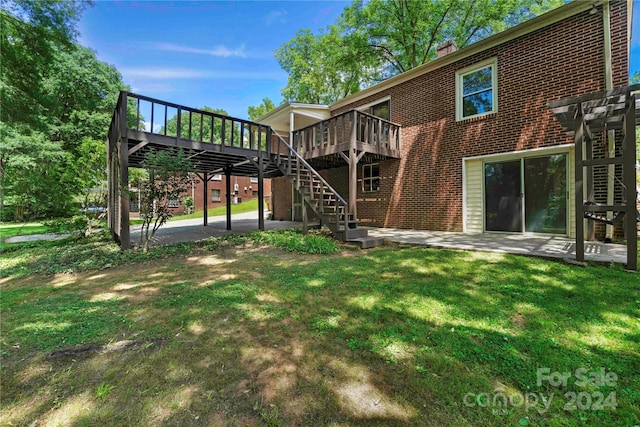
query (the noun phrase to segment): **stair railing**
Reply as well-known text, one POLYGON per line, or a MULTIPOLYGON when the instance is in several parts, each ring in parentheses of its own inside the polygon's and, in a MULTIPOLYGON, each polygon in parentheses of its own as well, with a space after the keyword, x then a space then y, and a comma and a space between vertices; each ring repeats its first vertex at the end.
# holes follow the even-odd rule
MULTIPOLYGON (((343 198, 340 195, 298 152, 288 143, 282 137, 276 130, 271 130, 277 139, 275 147, 272 147, 272 155, 276 156, 276 161, 279 166, 286 159, 286 171, 289 176, 292 172, 292 165, 294 161, 299 165, 296 169, 297 179, 298 185, 300 182, 300 165, 306 169, 311 173, 310 189, 310 193, 313 198, 313 178, 317 179, 322 185, 321 189, 318 209, 323 211, 322 206, 324 202, 325 187, 336 199, 336 208, 335 213, 337 230, 343 223, 345 231, 348 227, 347 223, 349 214, 347 201, 343 198), (344 220, 341 222, 340 214, 341 210, 339 206, 343 206, 344 220), (282 154, 282 147, 286 148, 282 154)), ((325 215, 324 212, 318 212, 325 215)))

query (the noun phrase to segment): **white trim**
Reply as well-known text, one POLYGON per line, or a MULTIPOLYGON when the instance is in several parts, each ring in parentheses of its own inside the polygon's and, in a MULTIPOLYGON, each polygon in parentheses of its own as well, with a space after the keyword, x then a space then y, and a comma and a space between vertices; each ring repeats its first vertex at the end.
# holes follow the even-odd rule
POLYGON ((466 170, 467 168, 466 161, 463 157, 462 162, 462 195, 463 199, 462 210, 462 229, 463 233, 467 233, 467 187, 466 170))
POLYGON ((550 11, 516 26, 460 49, 454 52, 388 79, 378 84, 364 89, 352 95, 337 101, 329 106, 332 111, 358 101, 432 71, 471 56, 553 24, 590 9, 593 5, 597 4, 603 0, 582 0, 572 2, 550 11))
MULTIPOLYGON (((488 163, 504 161, 514 161, 519 160, 521 163, 521 174, 522 172, 522 163, 524 159, 529 158, 560 154, 566 155, 566 184, 567 188, 566 209, 567 228, 565 236, 571 236, 573 220, 571 214, 571 204, 572 196, 575 192, 574 184, 571 180, 572 154, 571 149, 574 149, 574 144, 564 144, 556 146, 537 148, 533 149, 507 152, 487 155, 471 156, 462 158, 463 170, 462 169, 463 189, 463 232, 467 233, 467 179, 466 174, 467 162, 482 160, 482 164, 483 178, 481 182, 482 212, 482 227, 483 233, 501 233, 514 234, 513 232, 486 231, 486 204, 484 200, 485 191, 484 168, 484 164, 488 163)), ((516 234, 539 235, 547 236, 555 234, 526 232, 525 222, 523 222, 523 231, 514 233, 516 234)), ((524 179, 521 178, 521 186, 524 186, 524 179)))
POLYGON ((222 174, 213 174, 209 180, 210 181, 222 181, 222 174))
POLYGON ((502 160, 517 159, 521 157, 531 157, 540 154, 558 154, 568 152, 570 148, 574 146, 574 144, 564 144, 550 147, 543 147, 532 149, 507 152, 485 155, 463 157, 463 161, 472 160, 486 160, 490 161, 497 160, 502 160))
POLYGON ((456 121, 461 121, 497 113, 498 111, 498 80, 497 57, 493 57, 460 70, 456 71, 455 82, 456 121), (463 116, 463 78, 468 75, 488 67, 491 67, 491 79, 492 101, 492 110, 478 114, 467 116, 463 116))
POLYGON ((355 108, 359 111, 364 111, 375 105, 391 100, 391 97, 392 96, 388 95, 384 97, 376 100, 377 101, 371 102, 357 107, 355 108))

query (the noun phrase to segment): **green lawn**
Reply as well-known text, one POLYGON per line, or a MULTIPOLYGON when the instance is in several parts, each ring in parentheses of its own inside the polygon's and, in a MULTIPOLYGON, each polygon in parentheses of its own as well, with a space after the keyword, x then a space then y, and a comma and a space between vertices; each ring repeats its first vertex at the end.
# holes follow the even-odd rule
POLYGON ((2 241, 3 241, 11 237, 22 235, 28 235, 45 233, 49 232, 50 228, 42 223, 40 222, 30 222, 28 223, 0 223, 0 234, 2 241))
MULTIPOLYGON (((257 198, 238 204, 232 204, 231 209, 232 214, 233 214, 257 211, 258 207, 258 200, 257 198)), ((197 211, 191 214, 179 215, 174 216, 168 221, 172 221, 188 219, 198 219, 203 218, 203 211, 197 211)), ((208 210, 208 216, 217 216, 226 215, 226 205, 224 205, 208 210)), ((143 222, 138 219, 133 219, 129 221, 132 224, 140 224, 143 222)))
POLYGON ((289 231, 282 238, 271 232, 152 249, 148 254, 125 252, 97 237, 9 250, 0 258, 2 338, 0 425, 105 425, 354 425, 595 426, 640 424, 640 279, 618 267, 577 267, 551 261, 506 255, 407 247, 386 247, 365 251, 346 248, 324 255, 287 252, 274 244, 300 251, 310 247, 332 250, 321 236, 308 241, 289 231))

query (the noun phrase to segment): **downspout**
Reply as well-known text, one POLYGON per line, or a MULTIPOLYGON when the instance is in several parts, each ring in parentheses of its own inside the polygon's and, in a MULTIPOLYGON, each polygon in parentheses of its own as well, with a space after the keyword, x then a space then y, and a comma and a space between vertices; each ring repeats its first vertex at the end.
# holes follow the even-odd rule
MULTIPOLYGON (((607 91, 613 89, 612 54, 611 32, 610 19, 611 13, 609 0, 603 1, 603 21, 604 43, 604 57, 605 89, 607 91)), ((607 177, 607 205, 614 205, 615 177, 615 165, 612 164, 607 166, 608 170, 607 177)), ((608 157, 615 157, 615 134, 613 130, 609 130, 607 134, 608 150, 608 157)), ((606 229, 605 242, 610 243, 613 237, 613 226, 607 224, 606 229)))

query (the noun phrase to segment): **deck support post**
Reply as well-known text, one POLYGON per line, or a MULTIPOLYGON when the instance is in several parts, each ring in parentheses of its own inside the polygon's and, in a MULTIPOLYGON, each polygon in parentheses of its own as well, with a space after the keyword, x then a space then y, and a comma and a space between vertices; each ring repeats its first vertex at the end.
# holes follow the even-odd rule
POLYGON ((232 168, 228 165, 224 170, 225 174, 226 194, 226 229, 231 231, 231 176, 231 172, 232 168))
POLYGON ((264 217, 264 160, 261 155, 258 159, 258 224, 259 230, 263 231, 265 230, 264 217))
POLYGON ((357 221, 357 166, 359 159, 357 153, 357 139, 358 117, 358 113, 355 109, 352 113, 352 117, 349 154, 347 161, 349 166, 349 198, 348 202, 349 206, 349 213, 353 214, 353 219, 357 221))
POLYGON ((582 113, 582 107, 579 102, 577 106, 577 111, 573 127, 575 131, 574 136, 575 158, 575 213, 576 235, 576 260, 584 263, 584 210, 583 177, 584 173, 583 168, 583 153, 584 131, 584 125, 582 113))
POLYGON ((208 192, 208 183, 209 177, 207 173, 203 173, 203 212, 204 210, 203 217, 203 226, 208 226, 208 200, 207 196, 208 192))
POLYGON ((120 157, 120 186, 119 190, 120 200, 120 245, 122 250, 127 250, 131 248, 130 233, 130 207, 129 198, 128 175, 129 158, 128 149, 126 106, 127 104, 127 98, 125 95, 123 105, 120 112, 121 140, 119 141, 120 157))
POLYGON ((627 244, 627 263, 626 268, 629 270, 637 271, 637 215, 638 213, 636 203, 637 198, 636 191, 636 161, 635 157, 636 149, 636 95, 630 92, 627 101, 627 108, 624 115, 622 133, 623 131, 622 152, 623 174, 625 209, 624 228, 624 233, 627 244))

